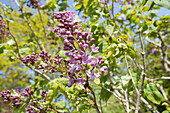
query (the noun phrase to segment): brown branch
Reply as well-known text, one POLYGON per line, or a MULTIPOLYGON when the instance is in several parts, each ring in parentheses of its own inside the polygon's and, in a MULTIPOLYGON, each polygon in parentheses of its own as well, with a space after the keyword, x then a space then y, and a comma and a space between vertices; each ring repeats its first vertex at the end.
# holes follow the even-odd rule
POLYGON ((17 41, 15 37, 11 32, 9 28, 9 32, 10 34, 13 38, 15 42, 15 44, 17 48, 17 53, 20 59, 21 59, 21 54, 20 56, 19 47, 17 41))
POLYGON ((48 52, 48 44, 47 35, 44 24, 41 14, 39 8, 38 9, 38 14, 39 12, 41 22, 43 26, 44 32, 44 36, 46 40, 46 48, 48 52))
POLYGON ((127 69, 130 76, 132 80, 132 82, 135 88, 135 90, 137 94, 137 96, 139 92, 136 85, 135 86, 135 82, 132 75, 130 70, 129 67, 126 56, 126 54, 123 56, 125 56, 125 60, 127 69))
POLYGON ((169 76, 170 74, 170 70, 168 66, 169 62, 168 60, 168 56, 166 51, 167 47, 165 46, 164 39, 160 36, 162 35, 158 34, 158 38, 160 39, 161 43, 161 49, 163 56, 163 63, 162 61, 165 71, 168 72, 169 76))
POLYGON ((146 70, 145 59, 145 54, 144 45, 142 39, 141 33, 139 30, 139 36, 141 44, 142 51, 141 54, 143 58, 143 68, 142 81, 139 91, 137 98, 137 101, 135 113, 138 113, 139 110, 140 98, 143 88, 145 78, 146 74, 146 70))
POLYGON ((30 23, 27 19, 24 14, 24 12, 22 8, 17 1, 18 0, 15 0, 16 5, 17 4, 20 9, 24 19, 31 30, 31 31, 33 34, 36 41, 38 45, 41 50, 46 50, 42 48, 40 43, 39 43, 38 39, 35 34, 30 23))
POLYGON ((94 104, 98 113, 101 113, 101 111, 100 111, 98 106, 97 103, 95 94, 93 90, 88 83, 88 88, 91 92, 94 98, 94 104))
POLYGON ((114 2, 112 0, 112 11, 113 21, 115 21, 114 14, 114 2))

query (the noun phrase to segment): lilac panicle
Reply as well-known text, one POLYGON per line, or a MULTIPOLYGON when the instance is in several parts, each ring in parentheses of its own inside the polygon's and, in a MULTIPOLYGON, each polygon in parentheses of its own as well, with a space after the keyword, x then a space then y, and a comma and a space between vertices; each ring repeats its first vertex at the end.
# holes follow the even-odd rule
POLYGON ((92 33, 90 33, 84 30, 81 30, 82 27, 79 21, 77 21, 75 13, 71 11, 65 11, 63 12, 59 12, 54 14, 54 16, 60 23, 54 32, 58 35, 64 38, 64 47, 63 49, 67 51, 66 54, 66 56, 70 57, 69 63, 68 64, 70 68, 69 71, 70 75, 69 76, 68 87, 71 87, 74 83, 81 84, 85 84, 85 79, 83 76, 79 77, 78 78, 79 73, 84 72, 85 72, 86 75, 90 77, 89 81, 94 81, 94 78, 100 78, 100 75, 96 74, 95 71, 98 68, 102 74, 104 69, 105 70, 107 69, 104 67, 99 67, 100 65, 104 63, 104 61, 101 56, 99 58, 95 57, 92 56, 92 53, 98 53, 98 51, 99 47, 96 47, 95 44, 91 44, 93 45, 90 47, 92 52, 88 54, 87 51, 89 47, 89 44, 94 42, 96 40, 93 38, 89 39, 91 36, 92 38, 92 33), (92 67, 92 70, 90 70, 86 69, 86 65, 88 65, 92 67), (78 48, 75 46, 75 42, 79 45, 78 48))

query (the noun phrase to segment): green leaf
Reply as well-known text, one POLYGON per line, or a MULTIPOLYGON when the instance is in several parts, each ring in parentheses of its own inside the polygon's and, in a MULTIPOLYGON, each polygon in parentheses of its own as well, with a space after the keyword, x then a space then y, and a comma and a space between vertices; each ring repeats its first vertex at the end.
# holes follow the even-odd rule
POLYGON ((26 112, 25 107, 26 107, 26 103, 22 104, 19 108, 19 113, 23 113, 21 112, 25 113, 26 112))
POLYGON ((126 76, 122 76, 121 79, 122 88, 125 89, 126 89, 127 86, 129 82, 129 80, 132 78, 128 75, 124 75, 126 76))
POLYGON ((7 41, 8 46, 9 45, 13 45, 15 43, 14 40, 10 39, 11 40, 7 41))
POLYGON ((65 106, 65 105, 64 101, 60 101, 55 104, 55 105, 60 108, 64 108, 65 106))
POLYGON ((161 93, 159 91, 154 83, 148 83, 150 84, 146 84, 144 87, 144 92, 146 96, 148 99, 149 100, 154 103, 159 105, 163 99, 163 97, 161 93))
POLYGON ((83 3, 84 7, 87 7, 88 3, 89 0, 84 0, 83 3))
POLYGON ((90 26, 94 26, 98 21, 99 20, 99 16, 95 15, 94 14, 90 20, 90 26))
POLYGON ((109 36, 111 36, 113 32, 114 26, 110 25, 106 25, 105 30, 106 28, 106 32, 108 32, 109 36))
MULTIPOLYGON (((99 95, 101 95, 101 99, 107 102, 110 97, 111 97, 112 93, 108 92, 106 89, 102 88, 101 90, 101 94, 99 95)), ((112 87, 110 85, 106 85, 103 87, 110 89, 112 87)))
POLYGON ((152 9, 155 4, 155 2, 153 1, 149 9, 149 11, 152 9))
POLYGON ((6 20, 11 23, 14 23, 14 21, 11 17, 11 19, 7 18, 6 20))
POLYGON ((154 2, 158 5, 159 5, 168 9, 170 9, 170 0, 154 0, 154 2))
POLYGON ((144 6, 146 4, 148 0, 143 0, 142 3, 144 6))
POLYGON ((99 85, 100 83, 100 79, 96 78, 95 78, 94 82, 99 85))
POLYGON ((170 110, 166 110, 161 113, 170 113, 170 110))
POLYGON ((74 9, 79 10, 82 6, 82 4, 76 4, 75 6, 76 8, 74 9))
POLYGON ((19 97, 18 93, 14 90, 12 88, 11 93, 12 94, 10 95, 15 96, 19 97))
POLYGON ((5 44, 0 44, 0 54, 3 53, 5 48, 5 44))
POLYGON ((128 47, 127 54, 133 58, 135 58, 136 54, 135 50, 133 45, 127 44, 128 47))
POLYGON ((29 48, 22 48, 18 51, 20 51, 20 54, 25 55, 27 55, 29 52, 29 48))

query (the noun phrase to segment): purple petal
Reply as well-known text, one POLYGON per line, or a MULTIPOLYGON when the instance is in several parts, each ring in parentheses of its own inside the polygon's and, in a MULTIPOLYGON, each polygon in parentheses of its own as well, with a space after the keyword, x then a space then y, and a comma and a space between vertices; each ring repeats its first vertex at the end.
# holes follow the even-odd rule
POLYGON ((68 55, 66 56, 70 57, 74 54, 70 51, 66 52, 65 55, 68 55))
POLYGON ((98 75, 95 75, 96 78, 100 78, 102 76, 98 75))
POLYGON ((86 71, 87 76, 91 76, 92 75, 90 71, 86 71))
POLYGON ((77 78, 77 84, 80 85, 81 83, 81 78, 77 78))
POLYGON ((92 52, 98 52, 99 47, 95 47, 95 44, 94 44, 91 46, 92 52))
POLYGON ((94 76, 91 76, 89 80, 90 82, 94 81, 94 76))
POLYGON ((69 71, 70 73, 74 73, 73 72, 76 67, 75 65, 71 67, 69 71))

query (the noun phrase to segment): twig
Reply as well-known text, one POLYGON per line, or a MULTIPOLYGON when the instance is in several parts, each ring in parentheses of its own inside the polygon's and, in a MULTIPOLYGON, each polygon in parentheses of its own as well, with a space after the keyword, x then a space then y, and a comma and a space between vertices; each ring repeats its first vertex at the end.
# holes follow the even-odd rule
POLYGON ((138 113, 139 110, 140 98, 143 87, 146 74, 146 70, 145 59, 145 54, 144 45, 142 39, 141 33, 139 30, 139 36, 141 44, 142 52, 141 54, 143 58, 143 68, 142 81, 139 91, 138 95, 137 96, 137 101, 135 113, 138 113))
POLYGON ((138 65, 140 64, 136 64, 138 63, 134 60, 136 59, 133 59, 129 56, 127 56, 132 62, 134 65, 135 66, 139 69, 142 68, 138 65))
MULTIPOLYGON (((130 97, 129 100, 130 104, 132 104, 135 108, 136 104, 130 97)), ((140 113, 146 113, 140 109, 139 110, 140 113)))
MULTIPOLYGON (((28 25, 31 30, 31 32, 32 32, 37 43, 41 50, 43 50, 43 49, 40 44, 37 37, 36 36, 31 26, 31 25, 25 16, 24 13, 23 9, 22 9, 17 0, 15 0, 15 2, 20 9, 24 19, 28 25)), ((45 49, 44 48, 44 50, 45 50, 45 49)))
POLYGON ((25 65, 29 68, 42 75, 43 75, 43 78, 44 76, 47 80, 51 81, 51 80, 47 75, 43 74, 38 70, 34 69, 30 66, 26 64, 24 64, 21 60, 22 58, 19 51, 19 47, 17 41, 15 37, 11 32, 9 27, 8 25, 9 30, 8 28, 10 34, 13 38, 15 42, 15 44, 17 48, 17 56, 14 52, 14 54, 17 58, 17 60, 18 58, 20 62, 25 65))
POLYGON ((105 86, 100 85, 99 86, 103 88, 114 95, 116 98, 124 102, 125 102, 127 101, 123 99, 119 96, 113 92, 109 89, 104 87, 105 86))
POLYGON ((41 14, 39 8, 38 9, 38 14, 39 12, 41 22, 43 26, 44 32, 44 36, 46 40, 46 49, 48 52, 48 44, 47 35, 44 24, 41 14))
MULTIPOLYGON (((127 101, 125 100, 123 100, 121 97, 122 96, 117 89, 119 89, 117 87, 113 86, 112 85, 112 89, 114 89, 115 93, 114 92, 110 92, 117 98, 119 97, 121 99, 119 99, 122 103, 122 105, 126 112, 127 112, 126 108, 124 104, 124 101, 127 101), (119 96, 118 97, 118 95, 119 95, 119 96)), ((112 77, 113 75, 112 71, 111 73, 110 70, 111 66, 110 65, 108 71, 109 77, 109 81, 110 79, 111 84, 115 84, 116 83, 113 79, 112 77)), ((109 90, 108 89, 108 91, 109 91, 109 90)))
POLYGON ((9 32, 10 34, 13 38, 15 42, 15 44, 17 48, 17 52, 20 59, 21 59, 21 56, 19 51, 19 47, 16 39, 15 37, 11 32, 9 28, 9 32))
POLYGON ((137 94, 137 96, 139 92, 135 84, 135 82, 132 75, 130 69, 129 71, 129 66, 127 61, 126 54, 123 56, 125 56, 125 60, 127 69, 130 76, 132 80, 132 82, 135 88, 135 90, 137 94))
POLYGON ((114 2, 112 0, 112 11, 113 21, 115 21, 114 14, 114 2))
POLYGON ((166 94, 163 88, 163 86, 157 83, 156 86, 157 84, 157 86, 160 90, 166 102, 170 105, 170 103, 166 94))
POLYGON ((170 77, 159 77, 161 78, 149 79, 151 78, 146 78, 146 80, 148 80, 152 82, 154 81, 163 80, 170 80, 170 77))
POLYGON ((95 94, 93 90, 88 83, 88 88, 91 92, 94 98, 94 104, 98 113, 101 113, 101 111, 100 111, 98 106, 97 103, 95 94))
POLYGON ((161 47, 161 45, 157 43, 152 40, 151 41, 148 37, 144 38, 149 42, 159 47, 161 47))
POLYGON ((140 98, 146 106, 148 108, 150 108, 148 109, 154 112, 152 113, 160 113, 152 107, 143 97, 140 97, 140 98))
POLYGON ((162 38, 160 34, 158 34, 158 38, 160 39, 161 43, 161 48, 163 56, 163 62, 162 62, 166 72, 168 72, 169 76, 170 74, 170 68, 169 70, 168 65, 169 61, 166 59, 168 59, 166 50, 167 48, 164 43, 164 39, 162 38))
POLYGON ((125 93, 126 104, 127 112, 128 113, 130 112, 129 108, 129 104, 128 93, 128 85, 127 85, 125 93))

